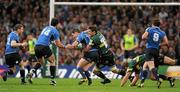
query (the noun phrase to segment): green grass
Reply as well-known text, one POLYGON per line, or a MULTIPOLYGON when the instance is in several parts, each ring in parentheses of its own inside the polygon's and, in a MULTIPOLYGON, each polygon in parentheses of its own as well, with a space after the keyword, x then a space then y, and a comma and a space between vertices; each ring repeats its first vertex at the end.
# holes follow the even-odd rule
POLYGON ((9 81, 3 82, 5 81, 0 80, 0 92, 180 92, 180 80, 176 80, 175 85, 176 83, 175 87, 171 88, 169 86, 169 82, 165 81, 163 83, 161 89, 159 89, 156 87, 156 83, 155 81, 147 80, 144 88, 130 87, 127 85, 130 83, 127 83, 124 87, 120 87, 120 80, 112 80, 112 83, 106 85, 102 85, 100 82, 101 80, 99 79, 93 80, 93 84, 91 86, 87 86, 86 84, 81 85, 77 85, 79 79, 56 79, 57 81, 57 86, 52 86, 48 85, 49 83, 49 79, 43 78, 45 79, 34 79, 34 83, 32 84, 20 85, 19 80, 20 79, 15 78, 11 78, 7 80, 9 81))

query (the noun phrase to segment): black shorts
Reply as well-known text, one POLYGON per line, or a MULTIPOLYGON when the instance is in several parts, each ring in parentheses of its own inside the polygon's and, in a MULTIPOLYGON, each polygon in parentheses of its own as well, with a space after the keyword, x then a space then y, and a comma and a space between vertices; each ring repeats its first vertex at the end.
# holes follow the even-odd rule
POLYGON ((105 66, 111 66, 115 65, 115 58, 112 52, 110 51, 109 50, 106 54, 102 54, 100 59, 101 61, 95 65, 99 68, 101 68, 105 66))
POLYGON ((151 61, 158 62, 159 52, 159 50, 154 48, 148 48, 147 50, 146 48, 145 55, 146 53, 145 61, 151 61))
POLYGON ((84 54, 83 58, 89 62, 91 63, 92 62, 99 62, 100 57, 98 51, 92 51, 88 52, 84 53, 84 54))
POLYGON ((29 57, 29 61, 32 62, 37 62, 37 59, 35 54, 30 54, 29 57))
POLYGON ((37 58, 42 58, 43 57, 47 58, 51 56, 52 54, 52 52, 49 46, 37 45, 35 47, 35 54, 37 58))
POLYGON ((15 65, 19 65, 20 61, 21 63, 21 58, 19 54, 17 53, 11 53, 13 54, 9 54, 5 55, 5 59, 6 63, 10 69, 11 68, 15 66, 15 65))
POLYGON ((135 56, 134 50, 130 51, 125 50, 124 56, 126 59, 129 58, 134 58, 135 56))

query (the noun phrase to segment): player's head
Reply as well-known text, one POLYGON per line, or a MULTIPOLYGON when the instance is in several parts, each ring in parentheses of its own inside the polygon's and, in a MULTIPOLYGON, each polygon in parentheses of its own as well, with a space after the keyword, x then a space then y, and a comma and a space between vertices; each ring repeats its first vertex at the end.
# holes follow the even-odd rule
POLYGON ((24 31, 24 25, 22 24, 16 24, 14 27, 14 31, 15 31, 19 34, 21 35, 24 31))
POLYGON ((152 21, 152 25, 154 26, 158 26, 159 27, 160 26, 160 22, 159 18, 154 18, 152 21))
POLYGON ((96 26, 90 26, 88 29, 88 34, 91 36, 95 35, 97 33, 97 29, 96 26))
POLYGON ((72 33, 73 38, 75 38, 79 35, 80 31, 79 29, 74 29, 73 28, 72 33))
POLYGON ((51 20, 51 26, 53 26, 59 29, 62 27, 58 19, 54 18, 51 20))

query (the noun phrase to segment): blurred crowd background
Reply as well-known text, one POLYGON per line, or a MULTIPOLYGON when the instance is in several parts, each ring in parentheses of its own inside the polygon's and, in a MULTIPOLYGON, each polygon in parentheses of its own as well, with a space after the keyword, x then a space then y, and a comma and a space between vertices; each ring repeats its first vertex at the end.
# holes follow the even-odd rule
MULTIPOLYGON (((98 28, 105 36, 111 49, 113 50, 116 57, 116 63, 123 61, 124 55, 120 45, 121 42, 128 29, 131 29, 134 35, 138 38, 139 47, 133 51, 137 54, 143 53, 144 42, 141 41, 141 37, 146 28, 151 25, 151 21, 153 17, 159 17, 161 21, 161 30, 165 31, 170 43, 170 47, 165 46, 161 47, 161 53, 162 53, 173 58, 180 58, 180 37, 179 39, 180 33, 180 6, 67 6, 55 6, 55 17, 59 19, 63 27, 60 31, 61 37, 61 41, 65 44, 72 43, 74 39, 71 35, 71 31, 75 28, 79 28, 81 23, 85 23, 89 25, 96 25, 98 28)), ((49 24, 49 0, 0 0, 0 59, 1 65, 4 61, 4 52, 7 36, 11 32, 14 25, 18 23, 21 23, 25 25, 25 31, 23 35, 21 41, 25 41, 30 34, 37 38, 43 28, 49 24)), ((59 49, 59 64, 75 65, 82 55, 81 51, 77 50, 63 50, 59 49)), ((142 1, 146 2, 149 0, 103 0, 101 1, 108 2, 115 2, 119 1, 124 2, 131 2, 129 1, 138 2, 142 1)), ((178 0, 150 0, 152 2, 178 2, 178 0)), ((27 54, 26 56, 28 57, 28 50, 19 52, 24 56, 23 54, 27 54)), ((58 0, 61 1, 85 1, 83 0, 58 0)), ((101 0, 85 0, 86 1, 95 1, 97 2, 101 0)))

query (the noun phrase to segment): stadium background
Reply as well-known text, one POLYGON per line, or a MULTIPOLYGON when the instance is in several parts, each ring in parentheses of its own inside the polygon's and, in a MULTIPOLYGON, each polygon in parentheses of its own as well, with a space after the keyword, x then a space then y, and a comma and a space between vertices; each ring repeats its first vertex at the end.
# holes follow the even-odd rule
MULTIPOLYGON (((68 6, 65 5, 61 6, 55 6, 55 17, 58 18, 63 26, 63 28, 60 32, 61 36, 61 39, 64 44, 72 43, 73 39, 71 35, 71 31, 75 28, 79 28, 80 23, 88 23, 89 25, 93 24, 97 25, 100 31, 105 35, 109 45, 114 52, 116 56, 116 62, 117 64, 123 60, 123 55, 122 51, 120 47, 120 43, 124 34, 125 34, 128 28, 133 29, 134 33, 139 39, 139 47, 135 51, 136 54, 140 54, 143 53, 143 49, 141 47, 145 44, 141 41, 141 37, 146 27, 150 26, 151 19, 156 16, 159 16, 161 20, 161 26, 162 30, 166 32, 168 38, 170 43, 170 47, 162 47, 161 50, 162 53, 173 58, 179 58, 180 52, 180 42, 179 38, 180 28, 180 6, 68 6)), ((25 31, 22 37, 21 41, 24 41, 29 34, 33 34, 37 38, 44 26, 49 25, 49 0, 23 0, 25 1, 19 0, 2 0, 0 3, 0 64, 2 65, 4 62, 4 52, 6 40, 8 33, 12 31, 12 27, 17 23, 21 23, 25 25, 25 31)), ((74 67, 79 59, 82 55, 80 51, 76 50, 75 51, 69 50, 59 50, 58 53, 59 55, 58 60, 58 64, 67 66, 74 67)), ((150 2, 178 2, 178 0, 150 0, 150 2)), ((25 51, 21 51, 21 56, 28 56, 28 53, 25 51)), ((110 2, 121 1, 121 0, 103 0, 102 1, 106 2, 110 2)), ((74 1, 82 1, 84 0, 64 0, 65 2, 74 1)), ((86 0, 84 1, 96 2, 100 1, 100 0, 86 0)), ((142 1, 147 2, 146 0, 133 0, 133 2, 138 2, 142 1)), ((121 2, 129 2, 132 0, 123 0, 121 2)), ((160 72, 167 70, 167 66, 165 69, 160 72)), ((48 75, 45 70, 44 73, 48 75)), ((47 68, 41 69, 43 70, 47 68)), ((58 1, 64 1, 60 0, 58 1)), ((177 63, 180 64, 180 62, 177 63)))

